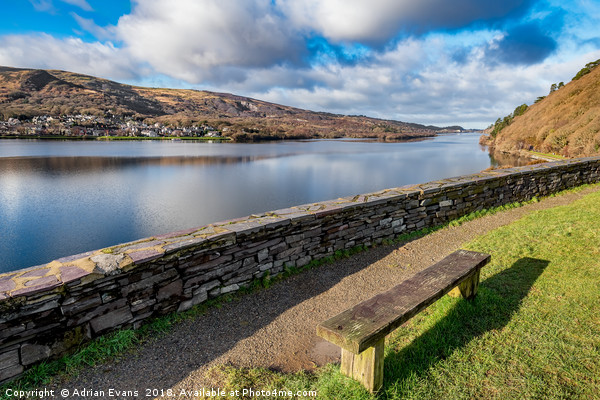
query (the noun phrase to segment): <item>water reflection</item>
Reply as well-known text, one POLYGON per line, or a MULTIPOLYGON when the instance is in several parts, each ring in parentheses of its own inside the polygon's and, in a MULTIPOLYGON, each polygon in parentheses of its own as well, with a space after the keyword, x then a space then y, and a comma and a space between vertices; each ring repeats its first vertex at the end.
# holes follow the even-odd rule
POLYGON ((53 174, 57 173, 74 174, 85 172, 95 172, 133 167, 154 166, 183 166, 187 165, 204 166, 216 164, 230 164, 249 163, 270 158, 292 156, 294 154, 281 154, 283 155, 241 156, 193 156, 179 157, 175 156, 163 157, 34 157, 20 158, 16 157, 6 158, 0 158, 0 173, 20 172, 19 173, 35 172, 53 174))
POLYGON ((257 144, 234 144, 121 142, 117 143, 73 142, 49 143, 14 141, 0 143, 0 272, 44 263, 57 258, 145 237, 270 210, 476 172, 503 161, 489 156, 478 144, 478 135, 444 135, 431 140, 407 143, 392 143, 332 140, 257 144))
POLYGON ((490 166, 494 167, 511 166, 521 166, 526 165, 532 161, 530 158, 524 157, 518 155, 505 153, 496 151, 496 152, 489 152, 490 162, 490 166))

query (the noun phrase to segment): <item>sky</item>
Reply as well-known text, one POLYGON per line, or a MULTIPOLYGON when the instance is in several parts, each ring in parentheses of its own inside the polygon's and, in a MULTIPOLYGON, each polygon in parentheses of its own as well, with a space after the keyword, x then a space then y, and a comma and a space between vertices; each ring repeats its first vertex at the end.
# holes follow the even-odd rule
POLYGON ((305 109, 445 126, 457 124, 469 128, 484 128, 524 103, 531 104, 539 96, 546 95, 552 83, 567 82, 588 62, 600 59, 600 0, 192 0, 0 0, 0 65, 27 68, 58 69, 87 74, 141 86, 181 88, 227 92, 305 109))

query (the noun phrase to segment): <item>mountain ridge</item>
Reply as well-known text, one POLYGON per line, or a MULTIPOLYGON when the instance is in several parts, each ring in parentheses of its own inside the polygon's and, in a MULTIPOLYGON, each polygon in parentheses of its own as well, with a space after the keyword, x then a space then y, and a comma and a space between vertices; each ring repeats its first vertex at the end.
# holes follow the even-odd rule
POLYGON ((232 94, 189 89, 149 88, 123 84, 106 79, 66 71, 19 68, 0 66, 0 114, 5 121, 11 118, 25 119, 41 115, 57 116, 71 114, 108 115, 176 126, 189 126, 207 122, 237 139, 273 139, 323 137, 364 137, 394 140, 433 136, 438 132, 446 130, 462 130, 461 127, 440 128, 435 126, 358 116, 353 116, 311 111, 232 94))

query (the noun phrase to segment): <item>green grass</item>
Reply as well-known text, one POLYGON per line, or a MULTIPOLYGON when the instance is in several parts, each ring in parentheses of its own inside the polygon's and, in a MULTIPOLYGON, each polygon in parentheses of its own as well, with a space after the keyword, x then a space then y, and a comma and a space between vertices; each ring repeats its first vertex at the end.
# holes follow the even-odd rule
POLYGON ((33 367, 21 378, 13 382, 0 386, 0 399, 4 400, 15 398, 6 393, 9 388, 15 391, 25 391, 48 384, 60 374, 73 374, 80 370, 85 366, 93 366, 110 359, 117 359, 125 355, 127 350, 131 349, 135 344, 139 342, 140 337, 133 330, 121 330, 101 337, 88 344, 82 349, 73 354, 54 361, 43 362, 33 367))
POLYGON ((118 141, 125 140, 125 141, 132 140, 170 140, 175 139, 185 141, 229 141, 232 139, 229 137, 222 137, 224 136, 216 137, 210 137, 206 136, 196 137, 175 137, 171 136, 151 137, 144 137, 140 136, 136 137, 128 136, 101 136, 96 139, 99 140, 118 141))
MULTIPOLYGON (((571 206, 536 213, 519 222, 494 232, 470 244, 468 248, 492 253, 492 263, 484 268, 479 296, 473 303, 445 297, 413 319, 410 324, 398 330, 387 346, 385 387, 379 397, 386 398, 437 398, 430 383, 451 372, 443 366, 452 362, 450 370, 460 371, 460 366, 472 367, 471 353, 481 351, 471 346, 483 338, 493 337, 510 325, 526 296, 524 290, 537 293, 543 289, 534 286, 540 284, 539 273, 547 275, 552 266, 563 261, 550 258, 562 254, 585 257, 588 276, 599 270, 597 261, 600 243, 595 227, 600 224, 600 195, 596 193, 571 206), (579 237, 582 232, 587 232, 585 239, 576 241, 578 247, 563 238, 579 237), (561 225, 553 221, 556 214, 569 219, 561 225), (515 289, 508 292, 502 288, 515 289), (544 236, 551 235, 552 241, 544 236)), ((235 294, 229 294, 195 307, 187 312, 161 317, 138 330, 121 330, 97 339, 81 347, 76 353, 54 361, 42 363, 28 371, 18 380, 0 387, 0 399, 9 399, 4 395, 7 388, 25 390, 46 385, 60 375, 74 375, 85 366, 94 365, 123 357, 142 343, 169 332, 180 321, 203 314, 210 307, 218 307, 245 294, 270 287, 274 283, 289 276, 364 251, 366 247, 358 246, 312 262, 300 268, 287 267, 283 273, 275 277, 266 276, 235 294)), ((320 398, 372 398, 357 383, 339 374, 337 366, 330 365, 313 374, 306 373, 285 375, 259 369, 243 370, 223 367, 213 372, 224 388, 255 388, 318 391, 320 398)), ((455 226, 477 218, 538 201, 534 199, 525 203, 514 203, 500 207, 474 212, 445 225, 399 236, 395 242, 406 242, 440 229, 448 225, 455 226)), ((590 357, 600 358, 600 340, 597 329, 588 341, 595 353, 584 353, 583 358, 596 376, 600 376, 599 362, 590 357)), ((574 282, 570 274, 561 275, 560 287, 585 284, 599 287, 600 279, 574 282)), ((466 374, 477 381, 482 368, 477 366, 477 371, 466 370, 466 374)), ((600 307, 587 301, 584 308, 600 314, 600 307)), ((503 350, 504 336, 497 336, 496 351, 503 350)), ((450 398, 470 397, 469 391, 453 393, 450 398)), ((502 372, 506 369, 501 360, 495 360, 495 368, 502 372)), ((494 361, 494 354, 485 353, 476 357, 494 361)), ((432 386, 443 391, 449 390, 447 382, 432 386)), ((525 332, 522 336, 537 339, 537 332, 525 332)), ((572 333, 578 337, 587 337, 589 331, 572 333)), ((586 295, 599 302, 597 291, 586 295)), ((475 392, 475 397, 494 397, 493 395, 475 392)), ((583 190, 590 184, 566 191, 573 192, 583 190)), ((491 367, 484 372, 492 375, 498 373, 491 367)), ((555 309, 550 305, 542 303, 541 309, 555 309)), ((451 373, 448 380, 461 382, 451 373)), ((568 268, 579 270, 578 265, 569 264, 568 268)), ((481 385, 470 382, 466 384, 476 388, 481 385)), ((584 329, 590 329, 588 320, 584 329)), ((576 321, 585 321, 581 316, 576 321)), ((591 393, 600 398, 600 393, 591 393)), ((596 316, 596 326, 600 325, 596 316)))
POLYGON ((445 296, 391 335, 386 346, 384 387, 377 396, 370 395, 356 383, 340 374, 337 366, 328 365, 311 375, 305 373, 286 375, 262 370, 222 368, 217 371, 224 386, 235 387, 295 388, 301 386, 303 390, 315 390, 322 399, 479 399, 600 399, 600 209, 600 193, 595 192, 570 205, 533 213, 514 223, 483 236, 464 247, 490 253, 493 261, 482 270, 482 280, 477 298, 472 302, 445 296))
POLYGON ((562 160, 566 159, 566 157, 552 153, 545 153, 533 151, 527 151, 531 154, 553 159, 558 160, 562 160))

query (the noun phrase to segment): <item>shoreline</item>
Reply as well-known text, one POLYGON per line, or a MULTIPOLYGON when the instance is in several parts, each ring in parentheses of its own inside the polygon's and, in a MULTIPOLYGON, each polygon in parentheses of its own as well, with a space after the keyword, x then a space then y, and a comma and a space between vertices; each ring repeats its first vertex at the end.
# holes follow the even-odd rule
POLYGON ((70 141, 68 140, 79 141, 107 141, 130 140, 134 141, 141 140, 171 140, 175 139, 177 141, 208 141, 212 140, 221 141, 232 141, 232 139, 228 137, 178 137, 174 136, 162 137, 140 137, 118 136, 75 136, 53 135, 5 135, 0 137, 0 139, 4 139, 13 140, 17 139, 36 140, 63 140, 70 141))
POLYGON ((287 141, 310 140, 325 140, 346 139, 383 142, 393 143, 410 142, 432 139, 440 135, 436 133, 426 135, 418 134, 402 134, 394 136, 346 136, 324 137, 300 137, 296 136, 286 137, 247 137, 236 138, 227 136, 209 137, 204 136, 200 137, 189 137, 167 136, 154 137, 134 136, 92 136, 88 135, 80 136, 50 135, 0 135, 0 140, 4 139, 9 140, 21 139, 30 140, 50 140, 73 141, 141 141, 153 140, 160 141, 170 140, 175 141, 213 141, 243 143, 263 143, 287 141))

